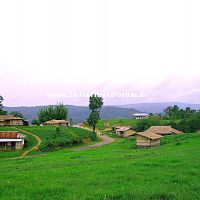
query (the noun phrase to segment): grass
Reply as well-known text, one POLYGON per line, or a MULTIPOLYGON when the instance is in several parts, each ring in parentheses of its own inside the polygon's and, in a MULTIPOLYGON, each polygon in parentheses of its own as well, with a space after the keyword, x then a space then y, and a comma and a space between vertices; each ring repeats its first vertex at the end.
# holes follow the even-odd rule
POLYGON ((0 199, 3 200, 33 200, 38 199, 51 200, 69 200, 73 199, 90 200, 138 200, 142 199, 149 200, 169 200, 174 199, 178 200, 189 199, 199 199, 200 193, 200 170, 199 166, 200 162, 200 133, 184 134, 176 136, 168 136, 162 139, 162 146, 157 148, 147 149, 138 149, 134 147, 134 139, 117 139, 117 142, 106 146, 79 152, 74 152, 70 149, 63 149, 59 151, 49 153, 45 156, 15 160, 1 160, 0 177, 0 199))

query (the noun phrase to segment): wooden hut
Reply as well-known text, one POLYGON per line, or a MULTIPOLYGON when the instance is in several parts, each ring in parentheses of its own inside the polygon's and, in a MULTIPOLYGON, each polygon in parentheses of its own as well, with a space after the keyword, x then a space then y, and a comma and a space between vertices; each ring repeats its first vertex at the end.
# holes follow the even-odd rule
POLYGON ((68 126, 69 125, 69 121, 63 120, 57 120, 53 119, 53 120, 48 121, 42 124, 42 125, 47 126, 68 126))
POLYGON ((158 146, 160 145, 160 139, 162 136, 155 133, 153 133, 149 131, 144 131, 146 132, 139 132, 137 133, 136 142, 137 147, 144 148, 146 148, 158 146))
POLYGON ((23 126, 24 123, 23 119, 14 115, 0 115, 0 126, 23 126))
POLYGON ((115 132, 116 132, 117 135, 124 137, 128 137, 132 136, 136 134, 136 130, 135 132, 131 127, 127 126, 121 126, 117 128, 115 132))
POLYGON ((24 142, 25 136, 16 131, 0 131, 0 150, 15 150, 22 149, 24 145, 24 142))
POLYGON ((182 132, 173 128, 170 126, 151 126, 148 130, 148 131, 161 135, 170 135, 177 134, 181 134, 182 132))

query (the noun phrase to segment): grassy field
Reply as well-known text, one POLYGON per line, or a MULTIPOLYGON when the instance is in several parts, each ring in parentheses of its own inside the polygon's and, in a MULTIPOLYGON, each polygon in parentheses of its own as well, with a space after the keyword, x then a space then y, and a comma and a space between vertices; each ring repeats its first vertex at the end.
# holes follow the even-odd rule
POLYGON ((193 134, 184 134, 176 136, 168 136, 162 139, 162 143, 161 147, 149 149, 136 149, 134 146, 134 139, 117 139, 117 142, 109 145, 85 151, 75 152, 70 149, 65 149, 49 153, 45 156, 34 157, 15 160, 1 160, 0 175, 0 200, 38 200, 42 199, 49 200, 69 200, 74 199, 93 200, 129 200, 133 199, 158 200, 169 200, 173 199, 184 200, 199 199, 200 195, 200 133, 193 134))

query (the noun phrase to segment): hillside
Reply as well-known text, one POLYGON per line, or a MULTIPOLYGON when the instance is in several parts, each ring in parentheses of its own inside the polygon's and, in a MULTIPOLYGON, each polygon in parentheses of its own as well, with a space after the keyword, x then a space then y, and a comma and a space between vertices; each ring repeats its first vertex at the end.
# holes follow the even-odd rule
POLYGON ((95 135, 90 131, 78 128, 66 127, 59 127, 59 132, 57 132, 57 127, 51 126, 27 126, 22 127, 17 127, 21 129, 20 130, 14 127, 0 127, 0 131, 18 131, 26 136, 26 140, 29 142, 26 144, 24 149, 16 151, 0 151, 0 158, 17 157, 19 156, 27 150, 36 145, 37 143, 36 139, 26 132, 31 133, 37 136, 41 139, 41 143, 37 149, 37 151, 34 150, 29 153, 28 152, 28 157, 31 154, 39 154, 43 152, 53 151, 56 150, 64 148, 69 147, 80 145, 80 146, 84 144, 84 139, 87 139, 88 143, 97 142, 96 139, 97 139, 95 135))
POLYGON ((6 159, 1 159, 0 178, 0 199, 24 199, 28 200, 41 199, 48 200, 61 199, 66 200, 70 199, 79 200, 130 200, 134 199, 141 200, 169 200, 174 199, 179 200, 188 199, 199 199, 200 193, 200 170, 199 166, 200 160, 200 134, 197 133, 193 134, 184 134, 176 136, 167 136, 161 139, 161 147, 149 149, 136 149, 134 145, 135 139, 117 139, 116 143, 94 149, 77 152, 67 149, 54 152, 41 156, 16 160, 6 159), (11 196, 11 189, 14 190, 11 196))
POLYGON ((185 109, 186 107, 190 107, 191 109, 200 110, 200 104, 191 104, 176 102, 159 102, 161 103, 157 102, 159 103, 145 103, 131 104, 123 105, 119 105, 116 107, 125 108, 132 108, 142 111, 140 112, 155 113, 163 113, 164 109, 169 106, 171 106, 178 105, 180 108, 185 109))
MULTIPOLYGON (((122 108, 110 106, 104 106, 101 111, 100 115, 102 119, 108 119, 127 118, 131 118, 133 113, 138 112, 140 112, 139 111, 133 108, 122 108)), ((88 107, 80 106, 66 105, 66 106, 69 110, 69 117, 67 118, 72 118, 73 122, 75 123, 79 123, 84 121, 89 115, 89 111, 88 107)), ((43 106, 37 106, 33 107, 4 107, 4 110, 9 111, 7 112, 17 111, 21 112, 26 119, 30 122, 34 119, 37 118, 37 114, 42 107, 43 106)))

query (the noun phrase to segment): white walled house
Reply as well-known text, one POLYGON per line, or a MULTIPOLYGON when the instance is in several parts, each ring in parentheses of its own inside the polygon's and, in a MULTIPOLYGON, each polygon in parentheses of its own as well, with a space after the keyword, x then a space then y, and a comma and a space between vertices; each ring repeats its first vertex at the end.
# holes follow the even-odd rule
POLYGON ((16 150, 21 149, 25 146, 24 145, 25 136, 20 133, 16 131, 0 131, 0 150, 16 150))
POLYGON ((149 117, 149 114, 145 113, 135 113, 134 115, 133 113, 133 118, 136 119, 144 119, 149 117))

